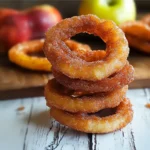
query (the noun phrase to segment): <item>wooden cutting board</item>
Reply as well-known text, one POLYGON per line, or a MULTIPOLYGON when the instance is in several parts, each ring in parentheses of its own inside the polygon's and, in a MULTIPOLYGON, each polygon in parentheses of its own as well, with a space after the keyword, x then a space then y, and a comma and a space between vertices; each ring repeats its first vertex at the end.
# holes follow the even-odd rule
POLYGON ((0 91, 10 90, 19 89, 35 87, 38 87, 43 86, 47 83, 48 79, 52 78, 52 75, 48 73, 42 72, 38 72, 32 71, 25 69, 22 68, 16 65, 11 63, 6 56, 0 56, 0 91))
MULTIPOLYGON (((150 55, 146 55, 141 53, 136 52, 138 53, 131 53, 129 57, 129 61, 133 66, 135 70, 135 80, 130 84, 129 88, 150 88, 150 55)), ((131 50, 132 52, 132 49, 131 50)))
MULTIPOLYGON (((9 61, 6 56, 0 56, 0 91, 12 90, 17 89, 31 88, 36 87, 42 87, 47 83, 48 79, 52 78, 52 74, 41 72, 30 71, 19 67, 9 62, 9 61)), ((129 58, 129 62, 134 66, 135 70, 135 81, 130 84, 130 88, 137 88, 150 87, 150 56, 137 52, 133 49, 132 51, 132 48, 130 54, 129 58)))

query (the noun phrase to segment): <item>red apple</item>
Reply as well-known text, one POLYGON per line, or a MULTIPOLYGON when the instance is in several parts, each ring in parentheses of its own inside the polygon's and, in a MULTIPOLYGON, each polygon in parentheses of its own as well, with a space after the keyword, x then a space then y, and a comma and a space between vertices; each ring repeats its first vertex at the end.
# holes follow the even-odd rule
POLYGON ((11 9, 0 9, 0 24, 2 21, 2 19, 10 15, 17 14, 18 12, 18 11, 11 9))
POLYGON ((59 12, 56 8, 52 7, 53 6, 49 7, 48 5, 44 5, 40 6, 37 6, 31 9, 27 12, 29 24, 32 31, 32 35, 31 39, 40 38, 44 37, 44 33, 46 32, 48 28, 53 26, 59 22, 62 18, 59 12))
POLYGON ((57 23, 62 19, 60 12, 55 8, 49 5, 40 5, 42 6, 38 6, 22 11, 18 11, 11 9, 0 9, 0 34, 0 52, 4 51, 8 51, 9 48, 14 45, 20 42, 27 41, 33 39, 43 38, 45 33, 47 29, 51 27, 57 23))
POLYGON ((0 35, 0 45, 4 45, 3 46, 4 49, 9 49, 9 48, 17 43, 21 42, 26 41, 31 37, 31 33, 27 20, 27 16, 23 14, 20 13, 16 14, 10 15, 4 18, 0 25, 1 26, 0 35))

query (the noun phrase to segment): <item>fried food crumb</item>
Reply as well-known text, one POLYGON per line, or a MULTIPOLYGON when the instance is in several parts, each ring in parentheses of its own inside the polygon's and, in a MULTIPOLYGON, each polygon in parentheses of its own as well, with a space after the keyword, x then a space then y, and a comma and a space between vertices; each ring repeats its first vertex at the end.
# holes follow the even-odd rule
POLYGON ((19 107, 18 106, 17 111, 22 111, 26 108, 23 106, 19 107))
POLYGON ((148 103, 144 106, 150 109, 150 103, 148 103))

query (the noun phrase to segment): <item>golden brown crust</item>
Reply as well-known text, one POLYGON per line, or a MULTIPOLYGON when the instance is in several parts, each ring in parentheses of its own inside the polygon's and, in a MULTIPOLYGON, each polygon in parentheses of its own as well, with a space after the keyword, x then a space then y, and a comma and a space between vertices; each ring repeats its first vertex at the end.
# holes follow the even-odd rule
POLYGON ((84 15, 82 16, 76 16, 71 18, 65 19, 49 30, 46 34, 46 39, 44 47, 44 51, 46 56, 56 70, 58 70, 67 76, 71 78, 76 78, 93 81, 100 80, 109 76, 118 71, 122 69, 126 63, 126 61, 129 51, 128 44, 123 32, 112 21, 108 21, 100 19, 94 15, 84 15), (90 34, 94 34, 102 38, 102 40, 106 42, 106 57, 103 58, 105 59, 89 62, 88 62, 82 59, 73 53, 71 53, 71 50, 66 46, 65 41, 70 38, 76 34, 80 33, 81 32, 86 32, 90 34))
POLYGON ((150 41, 148 42, 149 41, 144 41, 143 39, 132 37, 134 36, 126 35, 126 37, 131 47, 133 47, 140 51, 145 52, 150 54, 150 41))
POLYGON ((116 107, 116 113, 113 115, 105 117, 101 117, 101 118, 94 115, 88 116, 90 115, 84 114, 74 114, 61 110, 55 108, 51 108, 50 113, 51 116, 62 124, 79 131, 90 133, 107 133, 115 131, 120 129, 127 125, 132 119, 133 117, 133 113, 130 101, 128 99, 124 99, 120 104, 120 105, 116 107))
POLYGON ((64 89, 65 90, 59 83, 57 83, 55 79, 53 79, 49 81, 45 88, 45 97, 47 101, 47 105, 51 107, 53 107, 67 111, 75 113, 80 112, 87 112, 89 113, 96 112, 103 109, 108 108, 113 108, 119 105, 121 101, 125 98, 126 92, 128 88, 128 86, 126 86, 121 89, 115 90, 112 92, 106 93, 102 93, 91 95, 77 97, 73 97, 71 92, 70 94, 69 91, 67 93, 63 93, 64 89))
POLYGON ((125 95, 128 87, 127 85, 133 80, 134 68, 127 62, 127 58, 129 50, 127 41, 122 31, 111 21, 102 20, 93 15, 86 15, 84 16, 72 17, 64 20, 53 27, 47 32, 46 39, 44 47, 44 51, 47 57, 53 66, 52 70, 56 79, 53 79, 49 81, 45 88, 45 97, 47 102, 47 106, 51 107, 50 113, 52 117, 61 123, 67 126, 80 131, 90 133, 108 133, 122 128, 128 124, 132 120, 133 112, 129 100, 125 98, 125 95), (97 51, 92 51, 90 47, 86 47, 78 49, 76 43, 72 43, 71 45, 74 51, 69 47, 65 41, 80 32, 92 33, 102 38, 102 40, 106 42, 106 51, 99 50, 97 51), (116 108, 116 113, 105 117, 99 117, 94 113, 106 108, 116 108))
POLYGON ((14 46, 10 49, 8 53, 9 59, 12 62, 24 68, 31 69, 29 70, 46 71, 51 71, 51 65, 47 59, 48 58, 43 57, 31 56, 27 54, 30 53, 36 53, 42 51, 43 46, 44 42, 43 38, 42 40, 35 40, 21 43, 14 46))
POLYGON ((128 22, 127 22, 120 26, 121 28, 125 33, 125 34, 130 46, 136 48, 136 49, 141 51, 143 52, 150 53, 150 26, 147 24, 141 21, 130 21, 128 22))
POLYGON ((144 22, 138 21, 129 21, 125 23, 120 26, 121 28, 125 33, 126 34, 133 36, 137 38, 143 39, 144 40, 148 40, 146 41, 150 40, 150 36, 149 32, 150 34, 150 29, 148 25, 143 23, 144 22))
POLYGON ((87 92, 93 93, 100 92, 105 92, 112 91, 116 89, 121 88, 126 85, 127 85, 133 81, 134 79, 134 70, 132 66, 127 62, 127 63, 124 68, 117 73, 113 76, 99 81, 89 81, 77 79, 72 79, 66 76, 59 72, 58 72, 52 68, 52 71, 54 76, 58 82, 68 88, 75 90, 87 92))

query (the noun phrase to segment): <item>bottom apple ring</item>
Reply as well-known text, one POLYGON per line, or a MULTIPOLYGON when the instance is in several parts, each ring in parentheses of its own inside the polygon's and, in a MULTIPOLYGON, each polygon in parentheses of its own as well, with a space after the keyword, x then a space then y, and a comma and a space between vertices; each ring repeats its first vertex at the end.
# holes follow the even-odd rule
POLYGON ((93 114, 94 115, 83 114, 85 113, 79 113, 75 114, 71 113, 58 109, 52 107, 50 110, 50 115, 56 120, 62 124, 67 126, 73 129, 84 132, 89 133, 107 133, 115 131, 120 129, 124 127, 131 121, 133 117, 133 113, 132 106, 130 102, 126 97, 120 104, 120 105, 116 107, 116 111, 115 114, 109 116, 103 117, 99 117, 93 114))
POLYGON ((45 95, 44 93, 47 102, 47 106, 52 107, 53 107, 64 110, 69 112, 76 113, 78 112, 89 113, 97 112, 103 109, 108 108, 113 108, 119 105, 121 101, 125 98, 126 92, 128 90, 128 86, 125 86, 122 88, 117 89, 111 92, 103 93, 99 93, 92 95, 75 96, 73 94, 75 93, 71 93, 71 90, 68 90, 66 89, 55 80, 57 79, 51 79, 53 80, 49 80, 49 81, 45 87, 45 95), (64 91, 66 92, 63 92, 64 91))

